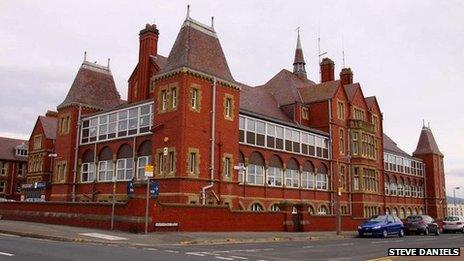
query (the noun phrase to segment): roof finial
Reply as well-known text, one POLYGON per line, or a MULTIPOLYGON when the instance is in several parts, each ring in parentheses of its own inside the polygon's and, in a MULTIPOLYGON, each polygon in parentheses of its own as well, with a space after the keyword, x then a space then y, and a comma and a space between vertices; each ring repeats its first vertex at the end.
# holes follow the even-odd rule
POLYGON ((86 62, 87 54, 86 50, 84 53, 84 62, 86 62))
POLYGON ((110 69, 110 58, 108 58, 107 64, 107 68, 110 69))
POLYGON ((215 29, 214 28, 214 16, 212 16, 211 19, 211 28, 215 29))
POLYGON ((301 45, 300 36, 300 26, 299 26, 296 28, 297 32, 297 47, 295 48, 299 49, 302 49, 301 45))
POLYGON ((425 120, 423 118, 423 128, 425 128, 425 120))
POLYGON ((190 17, 190 5, 187 5, 187 12, 186 19, 187 21, 190 17))

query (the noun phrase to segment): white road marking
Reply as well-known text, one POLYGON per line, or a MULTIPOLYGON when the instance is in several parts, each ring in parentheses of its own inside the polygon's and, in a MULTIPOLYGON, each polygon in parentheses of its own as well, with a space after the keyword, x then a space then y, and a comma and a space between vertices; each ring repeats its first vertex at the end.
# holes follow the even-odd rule
POLYGON ((428 241, 436 240, 433 238, 429 238, 427 239, 418 239, 414 240, 417 242, 428 241))
POLYGON ((109 235, 98 233, 78 233, 81 235, 91 237, 103 239, 108 240, 114 241, 119 240, 129 240, 126 238, 115 236, 109 235))
POLYGON ((248 258, 237 256, 229 256, 236 259, 247 260, 248 260, 248 258))
POLYGON ((370 243, 375 244, 384 244, 391 243, 402 242, 405 240, 392 240, 394 241, 389 240, 385 240, 383 241, 373 241, 370 243))
POLYGON ((11 253, 1 252, 0 251, 0 255, 8 256, 12 257, 10 256, 15 256, 15 255, 11 253))
POLYGON ((233 260, 235 259, 227 257, 215 256, 216 259, 227 260, 233 260))
POLYGON ((303 248, 314 248, 314 246, 310 245, 312 246, 303 246, 303 248))
POLYGON ((174 253, 179 253, 179 251, 171 250, 164 250, 165 252, 174 253))
POLYGON ((462 238, 462 236, 455 236, 453 237, 448 238, 450 239, 455 239, 462 238))
POLYGON ((146 248, 146 250, 155 251, 159 250, 158 249, 154 248, 146 248))
POLYGON ((0 233, 0 236, 12 237, 16 237, 16 238, 21 236, 10 234, 0 233))
POLYGON ((206 255, 201 253, 195 252, 186 252, 187 256, 188 255, 203 256, 202 257, 206 255))

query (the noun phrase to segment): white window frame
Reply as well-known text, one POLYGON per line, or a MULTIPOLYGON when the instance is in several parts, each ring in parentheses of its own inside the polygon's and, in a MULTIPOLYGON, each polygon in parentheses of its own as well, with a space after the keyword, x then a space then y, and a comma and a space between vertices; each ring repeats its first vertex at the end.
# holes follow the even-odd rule
POLYGON ((99 182, 105 182, 112 181, 113 176, 114 174, 113 165, 113 161, 111 160, 105 160, 103 161, 99 161, 98 164, 98 177, 97 177, 99 182))
POLYGON ((119 181, 127 181, 132 180, 133 176, 133 158, 121 158, 123 159, 118 159, 116 163, 116 179, 119 181))
POLYGON ((95 181, 96 177, 95 168, 95 163, 93 162, 88 162, 86 163, 82 163, 81 168, 81 182, 84 183, 89 183, 95 181), (85 180, 84 178, 85 174, 87 178, 85 180))
POLYGON ((252 164, 248 164, 246 174, 246 182, 247 184, 258 185, 264 185, 264 179, 265 173, 264 166, 252 164), (250 180, 253 179, 252 181, 250 180))
POLYGON ((282 187, 283 183, 282 181, 283 177, 283 169, 278 167, 268 167, 267 172, 267 184, 268 186, 277 187, 282 187))

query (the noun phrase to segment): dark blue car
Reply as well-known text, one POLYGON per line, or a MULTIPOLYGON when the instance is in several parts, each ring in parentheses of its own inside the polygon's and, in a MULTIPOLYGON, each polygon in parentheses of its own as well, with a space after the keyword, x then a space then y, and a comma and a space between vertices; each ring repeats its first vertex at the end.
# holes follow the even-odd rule
POLYGON ((369 236, 376 236, 387 237, 390 235, 397 235, 400 237, 404 237, 404 227, 402 221, 398 218, 391 215, 379 215, 371 218, 367 220, 358 227, 358 233, 360 237, 369 236))

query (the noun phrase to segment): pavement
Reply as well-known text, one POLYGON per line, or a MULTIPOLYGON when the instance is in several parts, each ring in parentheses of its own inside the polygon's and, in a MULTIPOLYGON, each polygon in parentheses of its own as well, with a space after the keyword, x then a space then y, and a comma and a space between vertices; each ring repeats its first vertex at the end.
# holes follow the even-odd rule
POLYGON ((113 231, 90 228, 77 227, 18 221, 0 220, 0 233, 18 236, 68 242, 94 243, 120 245, 138 247, 143 247, 169 245, 206 245, 219 244, 252 243, 281 242, 298 241, 333 240, 356 237, 356 231, 344 232, 340 236, 333 232, 162 232, 150 233, 147 235, 130 233, 119 231, 113 231))

